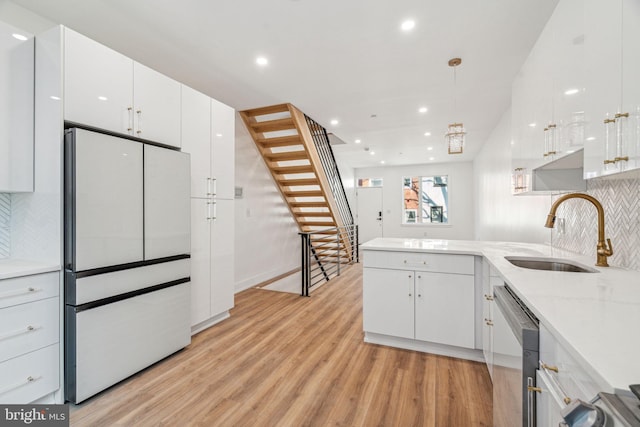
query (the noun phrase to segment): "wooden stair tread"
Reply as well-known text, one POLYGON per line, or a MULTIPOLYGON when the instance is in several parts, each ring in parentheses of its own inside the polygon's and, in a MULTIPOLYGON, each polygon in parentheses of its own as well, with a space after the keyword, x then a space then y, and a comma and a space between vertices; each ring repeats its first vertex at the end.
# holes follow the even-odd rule
POLYGON ((279 178, 278 181, 279 184, 286 187, 299 186, 321 185, 320 184, 319 180, 316 178, 305 178, 293 179, 279 178))
POLYGON ((264 147, 275 147, 288 146, 301 145, 303 144, 301 140, 299 135, 290 135, 286 136, 267 138, 258 138, 257 142, 264 147))
POLYGON ((305 173, 314 172, 313 166, 311 165, 287 166, 283 166, 275 165, 271 166, 271 170, 278 174, 288 174, 305 173))
POLYGON ((332 216, 330 212, 295 212, 296 217, 327 217, 331 218, 332 216))
POLYGON ((261 122, 257 122, 251 123, 251 127, 256 133, 260 133, 280 131, 285 130, 296 129, 295 121, 291 118, 284 118, 282 119, 270 120, 261 122))
POLYGON ((283 192, 286 197, 324 197, 324 193, 320 190, 307 190, 305 191, 285 191, 283 192))
POLYGON ((292 207, 328 207, 328 203, 325 201, 290 201, 289 204, 292 207))
POLYGON ((327 228, 331 228, 336 226, 334 221, 325 221, 327 222, 321 221, 300 221, 299 223, 305 226, 323 226, 327 228))
POLYGON ((261 107, 242 111, 240 112, 250 117, 272 114, 282 112, 289 112, 289 106, 288 102, 283 104, 279 104, 270 106, 261 107))
POLYGON ((292 151, 273 153, 264 153, 263 156, 270 161, 283 161, 302 160, 306 160, 309 158, 307 152, 303 150, 296 151, 292 151))

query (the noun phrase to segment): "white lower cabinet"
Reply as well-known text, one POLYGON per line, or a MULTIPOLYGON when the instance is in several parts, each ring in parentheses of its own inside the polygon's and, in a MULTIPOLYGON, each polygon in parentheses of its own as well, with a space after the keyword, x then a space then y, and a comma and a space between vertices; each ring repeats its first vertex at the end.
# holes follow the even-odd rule
POLYGON ((60 334, 59 272, 53 272, 0 280, 0 401, 4 404, 24 404, 33 402, 59 389, 60 358, 59 343, 60 334))
POLYGON ((363 296, 363 328, 364 332, 470 349, 475 348, 475 299, 473 267, 474 263, 473 256, 461 256, 429 254, 406 254, 394 253, 386 257, 384 252, 373 251, 364 253, 363 296), (435 270, 439 268, 445 271, 427 271, 402 269, 406 264, 425 270, 435 270), (397 265, 398 269, 376 267, 380 262, 386 267, 397 265), (460 271, 465 273, 461 274, 452 271, 460 271))
POLYGON ((218 321, 234 306, 234 200, 191 199, 192 230, 191 247, 191 282, 192 332, 196 332, 210 325, 209 321, 218 321))
POLYGON ((536 397, 536 423, 540 426, 559 426, 561 422, 564 422, 564 418, 561 416, 561 412, 565 405, 562 400, 561 396, 559 396, 552 382, 546 373, 539 370, 536 373, 536 385, 540 390, 536 397))

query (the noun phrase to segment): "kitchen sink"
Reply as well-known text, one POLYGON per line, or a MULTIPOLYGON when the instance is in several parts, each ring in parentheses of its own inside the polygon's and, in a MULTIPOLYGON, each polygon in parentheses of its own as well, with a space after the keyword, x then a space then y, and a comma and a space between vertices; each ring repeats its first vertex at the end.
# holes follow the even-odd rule
POLYGON ((524 257, 508 256, 504 258, 514 265, 523 268, 540 270, 570 272, 593 273, 599 272, 597 270, 568 260, 552 258, 534 257, 524 257))

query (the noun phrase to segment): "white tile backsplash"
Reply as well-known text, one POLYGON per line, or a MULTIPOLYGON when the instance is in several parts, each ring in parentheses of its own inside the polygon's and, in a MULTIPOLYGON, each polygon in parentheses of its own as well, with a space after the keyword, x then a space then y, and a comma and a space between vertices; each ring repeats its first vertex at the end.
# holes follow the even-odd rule
POLYGON ((10 194, 4 193, 0 193, 0 259, 8 258, 10 254, 10 232, 11 210, 11 198, 10 194))
MULTIPOLYGON (((640 177, 634 176, 627 179, 595 179, 588 181, 586 192, 600 201, 603 206, 605 214, 605 233, 607 238, 611 239, 614 253, 609 259, 609 265, 631 269, 640 270, 640 177)), ((578 199, 571 199, 566 201, 558 208, 557 218, 565 218, 565 234, 560 234, 555 228, 553 232, 553 246, 592 256, 595 263, 597 238, 597 211, 591 203, 578 199)))

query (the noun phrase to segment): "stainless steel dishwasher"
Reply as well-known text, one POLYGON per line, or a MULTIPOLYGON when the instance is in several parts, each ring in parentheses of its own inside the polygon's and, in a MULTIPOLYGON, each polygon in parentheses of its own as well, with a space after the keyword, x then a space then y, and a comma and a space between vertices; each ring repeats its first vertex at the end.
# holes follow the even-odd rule
POLYGON ((496 306, 493 320, 494 324, 493 331, 493 409, 494 427, 535 426, 535 402, 533 393, 528 390, 535 385, 536 372, 539 356, 539 335, 538 320, 505 283, 505 286, 494 286, 494 299, 496 306))

